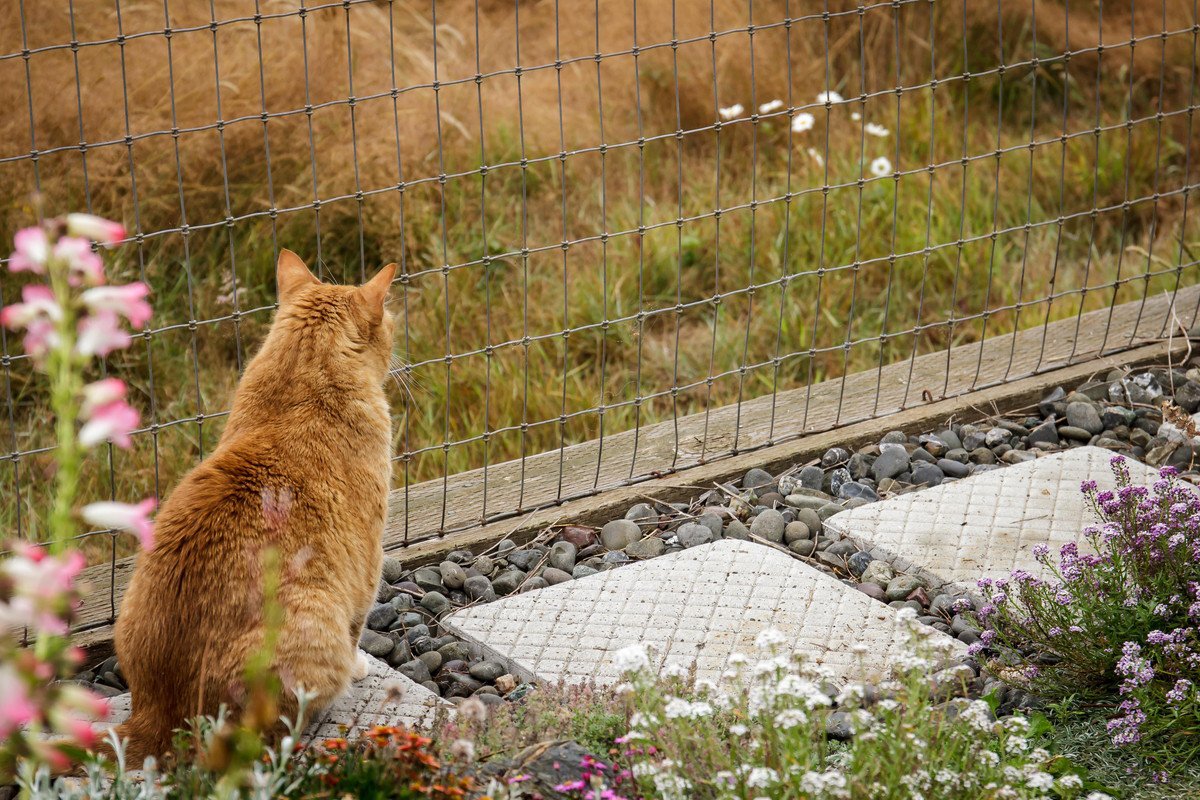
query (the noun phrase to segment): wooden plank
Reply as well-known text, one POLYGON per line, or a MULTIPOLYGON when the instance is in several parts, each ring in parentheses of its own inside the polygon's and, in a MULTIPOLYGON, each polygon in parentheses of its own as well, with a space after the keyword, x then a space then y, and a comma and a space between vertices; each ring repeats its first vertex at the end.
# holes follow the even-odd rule
MULTIPOLYGON (((1164 359, 1168 351, 1166 342, 1130 351, 1131 346, 1156 341, 1171 313, 1171 296, 1162 295, 1033 329, 943 351, 874 370, 717 409, 605 437, 604 442, 592 441, 519 460, 451 476, 445 487, 441 478, 392 492, 383 546, 415 564, 459 546, 473 546, 509 535, 520 537, 547 525, 566 520, 594 521, 646 494, 671 500, 755 466, 773 467, 839 443, 864 442, 889 429, 916 429, 945 419, 968 403, 1014 407, 1048 386, 1082 380, 1094 370, 1164 359), (632 482, 630 476, 649 476, 656 473, 673 476, 632 482), (1111 355, 1101 357, 1100 346, 1105 340, 1111 355), (489 505, 482 505, 485 485, 489 505), (934 400, 921 399, 927 389, 934 400)), ((91 645, 102 648, 133 564, 132 557, 85 570, 88 587, 79 623, 91 645)), ((1188 287, 1174 295, 1180 318, 1190 319, 1200 299, 1200 287, 1188 287)))

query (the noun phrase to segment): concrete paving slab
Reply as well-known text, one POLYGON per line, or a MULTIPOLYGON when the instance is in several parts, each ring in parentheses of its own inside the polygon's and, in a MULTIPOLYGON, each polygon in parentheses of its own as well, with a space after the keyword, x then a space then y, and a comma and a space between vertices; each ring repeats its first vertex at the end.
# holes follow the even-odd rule
MULTIPOLYGON (((1046 543, 1055 553, 1064 543, 1081 541, 1082 528, 1096 521, 1079 487, 1083 480, 1095 480, 1102 489, 1116 486, 1109 463, 1114 453, 1101 448, 1081 447, 866 505, 834 515, 824 523, 828 532, 844 536, 902 571, 920 575, 936 589, 944 586, 973 592, 980 577, 1004 577, 1017 567, 1037 575, 1043 571, 1031 552, 1035 544, 1046 543)), ((1158 471, 1127 458, 1133 482, 1148 485, 1157 480, 1158 471)))
MULTIPOLYGON (((612 653, 634 643, 648 647, 655 668, 676 664, 695 669, 698 678, 716 680, 727 667, 728 656, 736 652, 755 654, 754 639, 765 629, 776 628, 788 638, 787 650, 803 653, 812 662, 827 667, 837 680, 866 680, 884 677, 903 649, 904 628, 893 609, 773 548, 751 542, 724 540, 458 611, 444 622, 449 630, 475 642, 524 679, 607 685, 621 680, 612 653)), ((960 643, 941 633, 926 629, 954 653, 966 649, 960 643)))
MULTIPOLYGON (((389 667, 385 662, 368 656, 370 667, 366 678, 352 684, 346 692, 308 725, 302 740, 308 742, 343 736, 342 725, 351 733, 358 733, 377 725, 401 725, 416 729, 428 727, 433 721, 439 708, 452 709, 453 705, 443 700, 432 692, 389 667), (394 688, 399 699, 388 699, 394 688)), ((104 725, 105 730, 128 719, 131 709, 131 695, 126 693, 110 699, 111 718, 104 725)))

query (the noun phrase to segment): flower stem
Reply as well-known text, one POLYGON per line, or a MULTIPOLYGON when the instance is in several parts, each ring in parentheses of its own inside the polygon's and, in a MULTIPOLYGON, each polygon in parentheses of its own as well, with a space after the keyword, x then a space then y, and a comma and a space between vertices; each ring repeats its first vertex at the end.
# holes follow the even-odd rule
POLYGON ((57 463, 55 497, 49 521, 50 551, 57 556, 65 549, 74 528, 73 516, 80 465, 80 453, 77 441, 76 428, 79 406, 80 379, 74 356, 75 332, 75 314, 72 306, 67 276, 68 266, 60 259, 52 258, 48 267, 51 287, 62 309, 62 314, 57 326, 58 344, 48 355, 47 367, 51 378, 51 407, 54 413, 57 445, 57 463))

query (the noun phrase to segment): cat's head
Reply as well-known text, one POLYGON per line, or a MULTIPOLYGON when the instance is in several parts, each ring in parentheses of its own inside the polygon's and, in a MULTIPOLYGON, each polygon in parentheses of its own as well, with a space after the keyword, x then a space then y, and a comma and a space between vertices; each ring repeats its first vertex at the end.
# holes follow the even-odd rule
POLYGON ((389 289, 397 268, 396 263, 386 265, 371 279, 360 286, 327 285, 313 275, 301 258, 291 251, 282 249, 277 264, 277 286, 279 306, 275 327, 288 338, 303 338, 305 343, 315 345, 317 350, 336 358, 339 365, 349 368, 366 370, 369 377, 382 382, 387 375, 393 343, 394 321, 386 306, 389 289))

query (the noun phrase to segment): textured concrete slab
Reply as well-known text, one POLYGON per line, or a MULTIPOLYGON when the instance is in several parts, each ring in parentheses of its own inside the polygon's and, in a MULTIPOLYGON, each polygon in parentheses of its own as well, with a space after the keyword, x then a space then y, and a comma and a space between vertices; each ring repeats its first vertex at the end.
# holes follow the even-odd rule
MULTIPOLYGON (((440 699, 437 695, 394 670, 382 661, 369 657, 370 666, 367 677, 355 683, 339 698, 308 725, 303 738, 305 742, 343 736, 343 727, 350 733, 361 732, 375 725, 402 725, 417 729, 428 727, 433 721, 439 708, 451 709, 453 705, 440 699)), ((131 695, 126 693, 110 699, 110 720, 105 724, 105 728, 122 722, 129 717, 131 706, 131 695)))
MULTIPOLYGON (((903 649, 904 629, 892 609, 777 550, 751 542, 725 540, 455 612, 444 624, 452 631, 481 645, 526 680, 613 683, 621 678, 611 655, 632 643, 648 647, 655 668, 676 664, 695 669, 698 678, 717 679, 734 652, 755 653, 754 639, 764 630, 775 628, 787 636, 786 650, 798 652, 829 669, 838 680, 873 679, 886 675, 903 649)), ((964 649, 960 643, 930 629, 929 633, 956 652, 964 649)))
MULTIPOLYGON (((935 589, 947 584, 973 591, 980 577, 1004 577, 1017 567, 1038 575, 1042 570, 1031 552, 1036 544, 1045 543, 1055 551, 1065 543, 1080 541, 1082 529, 1095 520, 1079 487, 1083 480, 1095 480, 1102 489, 1116 485, 1109 464, 1114 454, 1099 447, 1082 447, 866 505, 834 515, 824 523, 828 532, 843 535, 901 570, 923 576, 935 589)), ((1157 471, 1128 458, 1132 481, 1149 485, 1157 479, 1157 471)))

